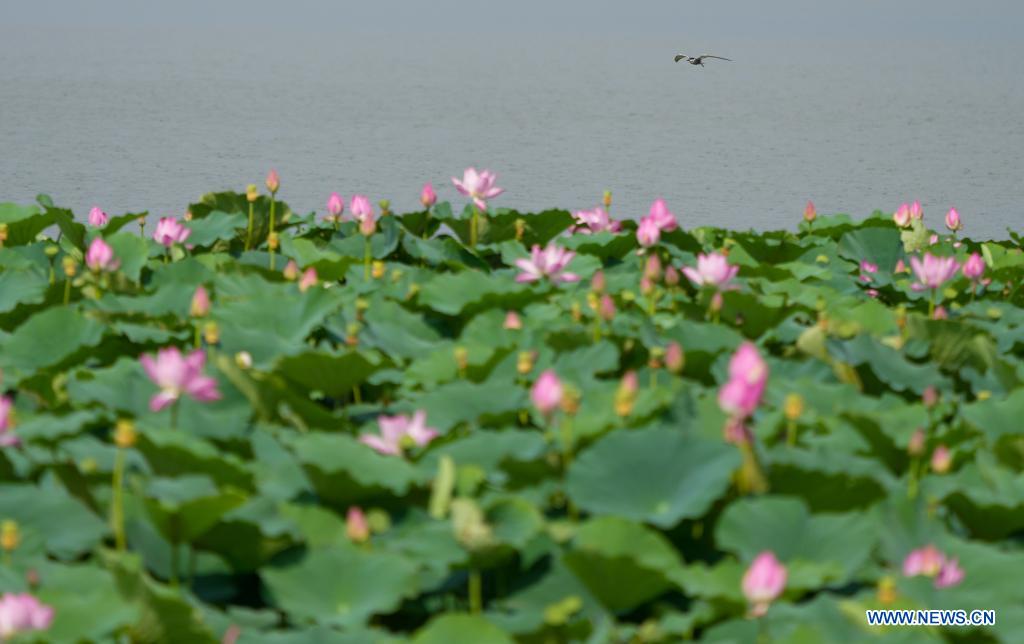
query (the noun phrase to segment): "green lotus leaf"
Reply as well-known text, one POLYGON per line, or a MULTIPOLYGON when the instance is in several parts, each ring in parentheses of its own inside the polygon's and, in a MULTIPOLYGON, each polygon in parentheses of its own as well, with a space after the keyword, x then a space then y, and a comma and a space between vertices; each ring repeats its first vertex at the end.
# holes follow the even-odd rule
POLYGON ((472 642, 476 644, 511 644, 515 641, 491 622, 481 616, 448 614, 436 617, 417 632, 411 641, 415 644, 448 644, 454 642, 472 642))
POLYGON ((684 518, 700 517, 725 491, 740 460, 737 451, 732 446, 701 439, 664 429, 612 433, 581 453, 570 469, 568 483, 568 494, 580 508, 595 514, 610 514, 638 521, 645 521, 664 528, 671 528, 684 518))
POLYGON ((106 523, 74 497, 49 475, 40 484, 16 483, 6 483, 0 487, 0 516, 16 521, 20 525, 31 527, 43 536, 47 551, 56 557, 66 560, 74 559, 91 550, 109 533, 106 523))
POLYGON ((348 435, 311 432, 292 439, 292 448, 301 464, 312 470, 310 474, 321 495, 326 498, 352 500, 360 494, 382 489, 402 495, 413 485, 421 480, 414 467, 400 457, 379 454, 348 435))
POLYGON ((40 368, 57 365, 82 349, 98 345, 104 333, 104 325, 95 319, 87 317, 72 307, 55 307, 36 314, 0 342, 0 365, 9 377, 17 374, 26 375, 40 368))
POLYGON ((146 488, 147 499, 146 508, 154 524, 163 536, 174 544, 191 542, 201 536, 218 522, 225 514, 245 502, 245 498, 239 491, 227 489, 220 492, 209 477, 191 474, 174 478, 152 478, 146 488))

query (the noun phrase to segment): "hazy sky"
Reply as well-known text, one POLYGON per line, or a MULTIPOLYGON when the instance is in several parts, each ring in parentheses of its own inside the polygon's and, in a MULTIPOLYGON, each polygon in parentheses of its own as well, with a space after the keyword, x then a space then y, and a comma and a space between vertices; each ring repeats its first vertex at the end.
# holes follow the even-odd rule
POLYGON ((586 35, 626 35, 679 33, 680 37, 763 38, 795 38, 934 39, 1019 38, 1024 24, 1024 3, 1019 0, 725 0, 431 0, 291 0, 179 0, 155 2, 140 0, 1 0, 0 23, 18 27, 183 26, 254 25, 325 32, 431 32, 448 35, 471 32, 527 35, 540 32, 586 35))

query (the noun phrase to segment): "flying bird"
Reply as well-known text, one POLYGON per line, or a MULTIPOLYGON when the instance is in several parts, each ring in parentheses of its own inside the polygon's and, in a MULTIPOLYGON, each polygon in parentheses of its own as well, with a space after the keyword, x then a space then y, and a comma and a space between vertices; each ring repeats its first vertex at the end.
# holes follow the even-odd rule
POLYGON ((685 61, 693 65, 697 65, 704 66, 704 59, 718 59, 732 62, 732 59, 730 59, 718 56, 708 55, 703 55, 695 57, 679 54, 674 57, 675 62, 685 61))

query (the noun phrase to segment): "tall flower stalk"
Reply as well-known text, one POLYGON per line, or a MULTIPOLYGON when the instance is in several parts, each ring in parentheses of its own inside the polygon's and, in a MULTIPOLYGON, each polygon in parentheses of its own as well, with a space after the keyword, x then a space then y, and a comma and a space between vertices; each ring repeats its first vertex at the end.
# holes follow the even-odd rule
POLYGON ((258 187, 254 184, 248 184, 246 192, 246 197, 248 204, 248 219, 247 232, 244 250, 248 251, 251 247, 252 237, 254 225, 254 205, 258 197, 258 187))
POLYGON ((275 243, 276 239, 275 220, 276 194, 279 188, 279 176, 276 170, 271 169, 266 177, 265 184, 270 193, 271 197, 269 213, 269 225, 268 244, 270 247, 270 261, 269 266, 272 271, 275 267, 275 243))

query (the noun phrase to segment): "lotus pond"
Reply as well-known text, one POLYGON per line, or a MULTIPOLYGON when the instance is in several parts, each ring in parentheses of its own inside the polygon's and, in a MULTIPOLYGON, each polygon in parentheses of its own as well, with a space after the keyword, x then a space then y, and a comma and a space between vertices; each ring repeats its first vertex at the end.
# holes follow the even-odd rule
POLYGON ((42 194, 35 205, 0 204, 0 556, 0 639, 55 642, 425 643, 578 642, 1020 642, 1024 637, 1024 300, 1021 237, 981 243, 957 236, 959 214, 936 224, 912 205, 860 219, 797 212, 792 230, 760 232, 690 227, 658 200, 638 223, 611 209, 528 213, 497 207, 493 175, 466 171, 454 207, 425 188, 422 211, 399 214, 361 197, 330 199, 327 214, 291 212, 272 173, 265 191, 208 193, 180 219, 90 213, 86 224, 42 194), (877 608, 996 609, 994 627, 869 628, 864 611, 877 608))

